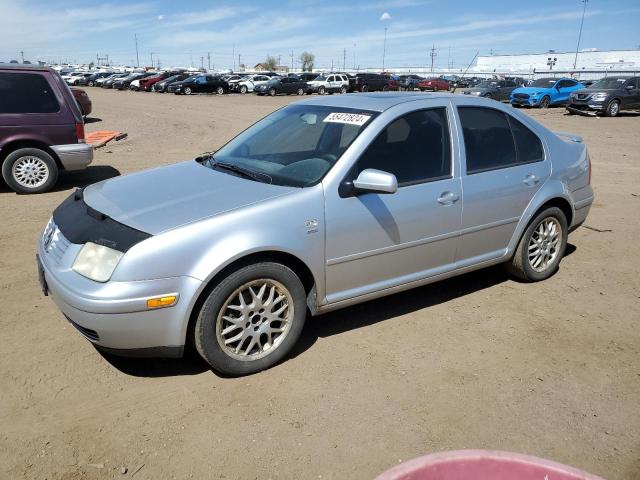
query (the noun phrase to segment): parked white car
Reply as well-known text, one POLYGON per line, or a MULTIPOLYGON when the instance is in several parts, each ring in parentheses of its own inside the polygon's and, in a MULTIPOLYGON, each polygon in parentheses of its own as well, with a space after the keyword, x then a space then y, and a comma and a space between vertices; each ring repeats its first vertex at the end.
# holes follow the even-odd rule
POLYGON ((236 92, 243 93, 253 92, 256 86, 265 84, 273 78, 266 75, 256 74, 244 77, 240 80, 236 82, 229 82, 231 90, 236 92))
POLYGON ((349 86, 349 80, 346 74, 324 74, 311 81, 307 82, 310 88, 310 92, 321 94, 332 93, 336 92, 343 93, 347 93, 349 86))

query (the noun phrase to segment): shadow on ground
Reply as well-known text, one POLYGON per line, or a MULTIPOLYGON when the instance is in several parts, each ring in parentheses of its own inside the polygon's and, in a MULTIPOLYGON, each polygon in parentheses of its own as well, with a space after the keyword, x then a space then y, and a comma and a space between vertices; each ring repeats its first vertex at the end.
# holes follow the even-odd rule
MULTIPOLYGON (((57 182, 51 190, 51 192, 56 192, 63 191, 75 188, 82 188, 94 183, 121 175, 119 170, 111 166, 90 166, 85 169, 72 172, 60 171, 57 182)), ((14 193, 2 179, 0 177, 0 193, 14 193)), ((50 192, 45 192, 37 195, 45 195, 50 192)))
MULTIPOLYGON (((305 327, 300 338, 292 351, 283 361, 290 360, 302 354, 313 346, 319 338, 325 338, 353 330, 370 326, 383 321, 390 321, 396 317, 427 308, 489 288, 512 279, 502 266, 498 265, 428 285, 349 307, 317 317, 308 316, 305 327)), ((118 357, 101 352, 100 354, 113 366, 125 374, 140 377, 157 377, 201 374, 210 369, 207 365, 192 348, 187 348, 183 359, 149 359, 118 357)), ((567 243, 565 256, 569 256, 576 251, 576 246, 567 243)), ((215 373, 223 379, 227 376, 215 373)))

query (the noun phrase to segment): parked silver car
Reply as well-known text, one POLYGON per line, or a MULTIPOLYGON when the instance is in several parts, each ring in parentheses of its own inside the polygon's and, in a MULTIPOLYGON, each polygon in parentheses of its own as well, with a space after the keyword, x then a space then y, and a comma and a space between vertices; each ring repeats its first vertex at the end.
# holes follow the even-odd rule
POLYGON ((553 133, 520 111, 485 99, 445 94, 383 93, 317 97, 286 106, 258 122, 212 155, 101 182, 74 193, 56 209, 37 246, 42 285, 72 324, 97 347, 114 353, 179 356, 191 341, 213 369, 236 376, 267 368, 284 358, 300 336, 308 310, 315 315, 502 262, 514 275, 526 281, 544 280, 555 272, 564 253, 568 233, 584 222, 593 200, 589 154, 578 136, 553 133))

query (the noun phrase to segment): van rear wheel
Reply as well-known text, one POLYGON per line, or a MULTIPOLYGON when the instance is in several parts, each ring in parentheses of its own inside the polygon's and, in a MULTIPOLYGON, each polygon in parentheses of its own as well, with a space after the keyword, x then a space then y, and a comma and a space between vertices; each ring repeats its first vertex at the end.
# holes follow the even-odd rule
POLYGON ((2 176, 9 187, 16 192, 25 194, 40 193, 50 190, 57 181, 58 173, 58 168, 54 159, 46 152, 40 149, 34 148, 22 148, 9 153, 2 164, 2 176))
POLYGON ((306 295, 301 281, 291 269, 279 263, 263 262, 241 268, 222 280, 211 292, 201 308, 195 324, 194 337, 196 348, 205 361, 215 370, 228 375, 239 376, 255 373, 270 367, 282 360, 296 343, 302 331, 306 316, 306 295))

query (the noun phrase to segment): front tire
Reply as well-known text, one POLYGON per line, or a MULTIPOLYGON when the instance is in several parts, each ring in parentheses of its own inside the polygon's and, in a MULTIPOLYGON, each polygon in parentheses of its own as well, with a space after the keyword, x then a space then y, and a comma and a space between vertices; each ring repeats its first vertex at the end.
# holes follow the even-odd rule
POLYGON ((186 87, 184 90, 184 94, 187 95, 191 95, 192 91, 193 90, 189 87, 186 87))
POLYGON ((304 90, 303 88, 299 88, 297 91, 297 95, 300 96, 304 95, 304 90))
POLYGON ((269 92, 269 95, 273 97, 274 96, 275 96, 277 92, 276 92, 275 88, 270 88, 268 94, 269 92))
POLYGON ((318 88, 318 94, 321 95, 325 95, 326 92, 325 87, 322 86, 318 88))
POLYGON ((541 100, 539 106, 543 109, 547 109, 550 105, 550 99, 548 96, 544 96, 541 100))
POLYGON ((246 94, 248 91, 248 87, 246 85, 242 85, 239 90, 241 94, 246 94))
POLYGON ((509 272, 516 277, 527 282, 543 281, 553 275, 557 270, 566 248, 568 233, 568 226, 566 217, 562 210, 556 207, 549 207, 537 215, 530 223, 524 233, 512 258, 506 265, 509 272))
POLYGON ((225 91, 224 87, 220 86, 219 85, 216 89, 216 94, 221 95, 225 93, 225 91))
POLYGON ((205 361, 215 370, 228 375, 239 376, 258 372, 274 365, 284 358, 297 341, 302 331, 306 316, 306 295, 301 281, 291 269, 279 263, 264 262, 241 268, 222 280, 210 293, 197 317, 194 334, 196 348, 205 361))
POLYGON ((9 153, 2 164, 2 176, 9 187, 16 192, 26 194, 40 193, 48 191, 53 187, 57 180, 58 174, 58 168, 54 159, 46 152, 36 148, 22 148, 9 153))
POLYGON ((612 100, 607 106, 606 110, 605 111, 605 116, 610 117, 617 117, 620 111, 620 102, 617 100, 612 100))

